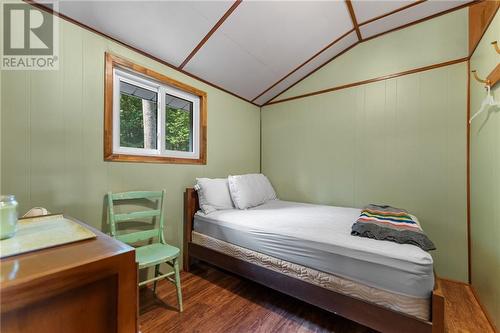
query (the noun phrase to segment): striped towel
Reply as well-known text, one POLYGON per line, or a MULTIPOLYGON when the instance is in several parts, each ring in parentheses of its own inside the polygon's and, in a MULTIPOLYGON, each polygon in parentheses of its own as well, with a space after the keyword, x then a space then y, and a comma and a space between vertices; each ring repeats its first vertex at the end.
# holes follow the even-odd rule
POLYGON ((351 235, 376 239, 379 240, 386 240, 404 244, 410 244, 418 246, 426 251, 435 250, 436 248, 432 241, 428 238, 419 225, 410 215, 406 210, 400 209, 385 205, 377 205, 371 204, 363 208, 359 217, 352 227, 351 235))

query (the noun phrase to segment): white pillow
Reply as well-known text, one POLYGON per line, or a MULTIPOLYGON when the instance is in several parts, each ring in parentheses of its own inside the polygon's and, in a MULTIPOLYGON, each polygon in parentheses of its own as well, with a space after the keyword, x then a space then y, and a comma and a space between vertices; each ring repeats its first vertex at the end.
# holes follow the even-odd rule
POLYGON ((200 207, 205 214, 208 214, 217 210, 234 209, 234 205, 230 195, 228 184, 228 180, 224 178, 213 179, 207 178, 197 178, 197 184, 194 186, 198 194, 200 207))
POLYGON ((246 175, 228 176, 229 187, 232 199, 236 207, 240 209, 246 209, 260 205, 270 200, 275 200, 277 197, 274 189, 266 176, 262 174, 248 174, 246 175))

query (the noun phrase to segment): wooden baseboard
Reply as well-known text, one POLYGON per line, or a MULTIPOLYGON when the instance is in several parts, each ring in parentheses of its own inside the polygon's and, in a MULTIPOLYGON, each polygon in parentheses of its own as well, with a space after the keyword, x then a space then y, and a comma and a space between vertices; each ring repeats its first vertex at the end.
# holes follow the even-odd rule
POLYGON ((441 280, 446 281, 453 283, 461 284, 464 285, 469 286, 471 285, 467 282, 457 280, 449 278, 447 278, 437 277, 441 280))

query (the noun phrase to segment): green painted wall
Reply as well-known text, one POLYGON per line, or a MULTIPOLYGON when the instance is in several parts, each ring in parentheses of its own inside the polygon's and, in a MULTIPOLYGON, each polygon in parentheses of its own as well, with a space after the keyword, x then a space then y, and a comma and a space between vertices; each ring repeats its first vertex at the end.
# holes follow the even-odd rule
MULTIPOLYGON (((198 176, 225 176, 230 173, 258 172, 259 168, 259 108, 249 104, 133 52, 115 43, 61 20, 61 70, 53 72, 6 71, 1 73, 1 193, 15 193, 20 203, 20 212, 35 206, 44 206, 53 212, 62 211, 100 228, 105 227, 104 194, 108 191, 167 188, 167 240, 180 246, 182 231, 182 192, 198 176), (208 165, 200 166, 104 162, 102 158, 104 54, 107 50, 208 92, 208 165)), ((439 248, 435 255, 438 271, 442 275, 465 280, 467 258, 465 224, 465 110, 466 69, 463 63, 439 69, 263 108, 262 113, 262 171, 269 175, 282 199, 350 206, 361 206, 369 202, 386 202, 407 208, 416 213, 439 248)), ((466 12, 461 10, 359 45, 297 86, 303 92, 331 86, 462 57, 466 55, 466 12), (443 31, 432 31, 436 20, 443 31), (337 69, 338 76, 331 75, 337 69)))
POLYGON ((167 241, 177 245, 181 245, 183 209, 183 192, 185 188, 194 184, 194 179, 199 176, 222 177, 233 174, 259 171, 260 151, 259 133, 260 119, 259 108, 131 51, 113 42, 65 21, 60 21, 60 54, 61 66, 59 71, 4 71, 1 75, 1 144, 1 167, 2 177, 1 192, 15 194, 20 204, 21 213, 34 206, 43 206, 54 212, 64 212, 101 229, 105 220, 103 205, 104 196, 107 191, 121 191, 141 189, 167 189, 166 222, 167 241), (208 95, 208 162, 205 166, 103 162, 103 128, 104 54, 107 50, 180 81, 206 91, 208 95))
POLYGON ((398 31, 393 32, 360 44, 350 50, 348 56, 342 56, 331 62, 315 73, 274 99, 278 100, 332 87, 382 76, 464 57, 468 55, 467 47, 468 25, 468 12, 465 8, 398 31))
MULTIPOLYGON (((466 184, 466 113, 467 69, 464 63, 329 93, 267 106, 262 109, 262 171, 269 176, 282 199, 346 206, 360 207, 369 203, 386 203, 406 208, 418 216, 425 230, 436 243, 439 250, 432 252, 439 276, 467 281, 466 184)), ((398 63, 396 71, 409 69, 464 57, 467 51, 467 12, 461 10, 362 44, 341 56, 296 87, 297 94, 353 81, 343 81, 350 72, 357 79, 363 79, 357 66, 363 67, 362 73, 368 77, 389 74, 390 62, 398 63), (372 62, 373 57, 386 48, 392 52, 381 66, 385 68, 382 72, 378 62, 372 62), (412 50, 418 43, 419 53, 393 47, 402 44, 403 40, 412 50), (441 27, 435 31, 441 43, 431 33, 437 26, 441 27), (338 69, 340 78, 332 75, 338 69), (455 29, 459 30, 461 37, 457 35, 455 29)))
MULTIPOLYGON (((500 327, 500 186, 500 108, 496 107, 475 118, 471 125, 470 133, 471 189, 471 253, 472 267, 471 272, 472 284, 478 293, 481 301, 485 306, 497 327, 500 327)), ((479 75, 484 77, 499 63, 500 57, 494 50, 490 43, 495 40, 500 41, 500 16, 498 12, 471 58, 470 69, 477 69, 479 75)), ((470 87, 470 102, 472 115, 479 109, 482 101, 485 96, 485 91, 482 85, 471 78, 470 87)), ((500 101, 500 85, 497 85, 493 90, 496 101, 500 101)))

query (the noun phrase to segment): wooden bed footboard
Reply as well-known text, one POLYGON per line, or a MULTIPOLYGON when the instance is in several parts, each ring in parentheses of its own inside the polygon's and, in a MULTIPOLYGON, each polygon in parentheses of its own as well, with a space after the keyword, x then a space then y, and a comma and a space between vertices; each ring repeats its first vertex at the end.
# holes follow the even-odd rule
POLYGON ((187 188, 184 194, 184 228, 183 265, 184 271, 189 271, 191 260, 195 259, 203 261, 293 297, 381 332, 394 333, 404 332, 409 333, 444 333, 444 314, 445 300, 437 278, 432 295, 431 306, 431 321, 426 321, 369 302, 332 291, 245 261, 227 255, 199 245, 192 243, 192 236, 194 215, 199 209, 198 195, 193 188, 187 188))

